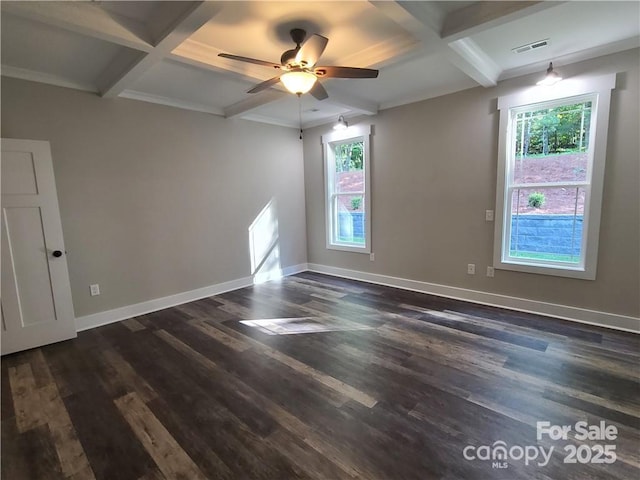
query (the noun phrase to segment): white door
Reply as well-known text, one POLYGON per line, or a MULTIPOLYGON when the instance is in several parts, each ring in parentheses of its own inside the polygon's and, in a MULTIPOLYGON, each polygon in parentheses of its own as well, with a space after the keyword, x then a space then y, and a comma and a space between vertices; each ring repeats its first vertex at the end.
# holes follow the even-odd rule
POLYGON ((6 354, 76 337, 75 322, 51 156, 49 143, 45 141, 2 139, 1 171, 1 226, 2 232, 1 255, 1 311, 2 317, 1 354, 6 354))

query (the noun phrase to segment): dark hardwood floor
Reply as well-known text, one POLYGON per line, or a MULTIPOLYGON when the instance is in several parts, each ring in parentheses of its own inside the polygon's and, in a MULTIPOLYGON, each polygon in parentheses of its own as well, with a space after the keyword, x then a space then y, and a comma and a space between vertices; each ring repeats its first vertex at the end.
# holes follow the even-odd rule
POLYGON ((634 479, 640 477, 640 429, 639 336, 620 332, 304 272, 286 279, 239 290, 80 333, 77 339, 2 358, 2 479, 307 479, 634 479), (616 439, 592 440, 575 439, 577 421, 617 429, 616 439), (567 439, 536 438, 538 422, 572 426, 567 439), (496 447, 507 445, 508 459, 481 460, 496 447), (527 462, 519 453, 535 453, 539 457, 527 462), (591 463, 612 458, 610 444, 616 456, 614 463, 591 463), (576 449, 576 463, 564 463, 576 449), (542 455, 553 448, 545 465, 542 455))

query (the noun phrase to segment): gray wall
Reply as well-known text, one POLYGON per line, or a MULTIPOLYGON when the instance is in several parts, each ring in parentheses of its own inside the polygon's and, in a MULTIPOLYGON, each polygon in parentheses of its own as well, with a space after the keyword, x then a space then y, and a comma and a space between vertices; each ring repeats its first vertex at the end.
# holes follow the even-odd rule
POLYGON ((248 226, 273 197, 278 209, 280 262, 283 267, 306 262, 306 252, 302 146, 296 130, 242 121, 233 121, 210 115, 124 99, 103 99, 88 93, 2 77, 2 137, 49 140, 51 145, 76 316, 107 310, 244 277, 250 276, 248 226), (89 297, 89 286, 99 282, 103 294, 89 297))
POLYGON ((619 72, 612 98, 597 277, 595 281, 581 280, 497 270, 494 278, 485 277, 486 266, 492 264, 493 223, 485 222, 485 210, 495 206, 498 132, 497 97, 533 85, 540 74, 503 81, 495 88, 477 88, 380 112, 377 116, 361 119, 375 127, 372 142, 372 245, 376 262, 370 262, 368 255, 326 249, 323 186, 321 135, 329 131, 328 125, 305 132, 304 146, 308 260, 313 263, 362 271, 632 316, 640 316, 640 253, 639 88, 638 67, 639 53, 637 49, 572 65, 555 65, 565 76, 619 72), (466 275, 467 263, 476 263, 476 276, 466 275))

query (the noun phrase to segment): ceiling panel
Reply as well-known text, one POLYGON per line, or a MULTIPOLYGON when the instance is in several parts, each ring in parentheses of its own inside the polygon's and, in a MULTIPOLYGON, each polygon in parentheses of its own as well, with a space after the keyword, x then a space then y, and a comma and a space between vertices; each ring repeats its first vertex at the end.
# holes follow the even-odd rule
POLYGON ((3 12, 1 21, 2 31, 2 64, 52 75, 74 82, 95 86, 97 78, 117 54, 125 48, 102 41, 12 15, 3 12))
POLYGON ((382 69, 377 80, 331 80, 336 87, 365 99, 378 102, 381 108, 385 108, 446 94, 472 87, 477 85, 474 81, 450 63, 443 54, 414 59, 382 69))
POLYGON ((148 0, 144 1, 96 1, 95 3, 101 7, 102 9, 117 15, 135 20, 142 23, 146 23, 147 21, 163 2, 159 1, 148 0))
POLYGON ((447 14, 476 3, 472 1, 463 1, 447 0, 445 1, 437 1, 433 2, 443 13, 447 14))
POLYGON ((640 34, 640 2, 616 2, 612 1, 598 2, 575 2, 566 2, 523 18, 518 21, 505 24, 485 31, 471 37, 503 70, 508 70, 529 64, 552 60, 559 57, 626 39, 640 34), (519 54, 512 53, 511 49, 516 47, 547 38, 551 39, 549 46, 519 54))
POLYGON ((262 59, 278 63, 281 55, 285 50, 295 47, 288 33, 291 28, 298 27, 306 29, 308 34, 319 33, 329 38, 329 43, 321 60, 323 64, 342 61, 348 59, 356 62, 353 66, 369 66, 357 62, 357 54, 389 40, 401 38, 408 42, 413 40, 411 36, 372 5, 366 2, 230 2, 209 22, 191 37, 193 41, 208 45, 222 52, 262 59))
POLYGON ((133 86, 132 90, 139 91, 159 96, 213 107, 222 108, 243 99, 247 96, 246 91, 251 88, 252 84, 212 72, 169 60, 165 60, 150 68, 133 86))
POLYGON ((300 104, 297 96, 290 94, 277 101, 264 105, 251 111, 245 118, 261 121, 273 120, 277 123, 283 125, 297 127, 300 125, 299 120, 299 110, 301 107, 302 113, 302 123, 305 127, 311 124, 322 123, 325 121, 337 121, 338 116, 347 113, 348 109, 342 106, 336 105, 327 100, 323 101, 319 101, 309 95, 301 96, 300 104))

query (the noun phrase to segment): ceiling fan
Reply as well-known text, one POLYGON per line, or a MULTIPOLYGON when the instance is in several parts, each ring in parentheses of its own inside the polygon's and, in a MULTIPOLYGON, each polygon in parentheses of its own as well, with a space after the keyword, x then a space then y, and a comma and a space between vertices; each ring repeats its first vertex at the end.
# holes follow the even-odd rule
POLYGON ((315 66, 326 47, 329 40, 325 37, 317 34, 312 35, 305 42, 306 30, 295 28, 290 31, 291 38, 297 47, 286 51, 282 55, 279 64, 247 57, 223 53, 219 53, 220 57, 269 67, 282 71, 279 75, 256 85, 247 93, 256 93, 274 86, 278 81, 282 82, 288 91, 297 95, 301 95, 308 92, 318 100, 325 100, 329 95, 317 79, 324 78, 376 78, 379 70, 364 68, 333 66, 315 66))

